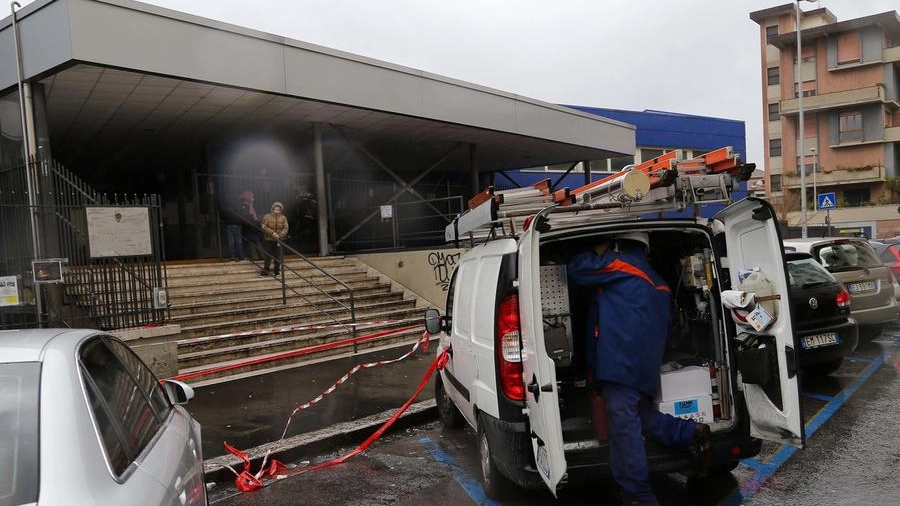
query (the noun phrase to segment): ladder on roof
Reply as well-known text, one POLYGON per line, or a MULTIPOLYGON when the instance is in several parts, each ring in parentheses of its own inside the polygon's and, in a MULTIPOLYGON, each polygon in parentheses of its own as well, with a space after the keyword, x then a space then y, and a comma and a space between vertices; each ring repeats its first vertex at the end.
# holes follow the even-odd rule
POLYGON ((607 221, 637 217, 648 212, 681 211, 692 205, 698 213, 700 205, 730 202, 733 183, 748 180, 756 164, 743 164, 731 147, 727 146, 694 158, 684 159, 682 150, 675 150, 639 164, 629 166, 617 173, 574 189, 563 188, 552 192, 549 178, 527 187, 499 191, 490 186, 469 200, 468 209, 444 229, 446 242, 458 242, 463 239, 483 239, 498 236, 513 236, 522 231, 531 217, 544 210, 551 223, 561 225, 584 223, 588 219, 592 221, 607 221))

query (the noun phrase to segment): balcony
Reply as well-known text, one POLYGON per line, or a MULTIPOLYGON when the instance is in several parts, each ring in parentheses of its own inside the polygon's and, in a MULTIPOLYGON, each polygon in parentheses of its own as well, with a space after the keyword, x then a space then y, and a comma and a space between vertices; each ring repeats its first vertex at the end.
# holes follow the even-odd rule
MULTIPOLYGON (((803 97, 803 106, 804 112, 811 112, 863 104, 888 102, 885 95, 885 87, 878 85, 868 87, 807 97, 803 97)), ((799 111, 797 98, 780 101, 780 113, 785 116, 797 115, 799 111)))
POLYGON ((900 126, 896 127, 884 128, 884 140, 887 142, 900 142, 900 126))
MULTIPOLYGON (((881 183, 884 179, 884 167, 876 166, 856 169, 850 169, 836 170, 828 172, 817 172, 815 175, 816 185, 819 187, 825 186, 832 187, 852 184, 869 183, 881 183)), ((794 172, 786 173, 782 174, 782 186, 786 189, 796 189, 800 187, 800 177, 798 173, 794 172)), ((806 177, 807 190, 811 191, 813 183, 813 175, 810 171, 806 177)))

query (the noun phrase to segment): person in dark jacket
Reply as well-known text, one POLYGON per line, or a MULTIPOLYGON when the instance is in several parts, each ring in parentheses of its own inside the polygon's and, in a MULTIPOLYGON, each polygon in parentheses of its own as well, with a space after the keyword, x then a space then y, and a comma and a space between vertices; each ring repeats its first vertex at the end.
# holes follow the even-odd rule
POLYGON ((224 225, 225 240, 229 256, 229 260, 233 262, 246 260, 245 252, 242 238, 247 239, 247 228, 253 229, 258 219, 253 208, 253 192, 246 191, 239 195, 237 201, 229 202, 223 207, 222 218, 224 225))
POLYGON ((707 449, 710 431, 708 425, 678 418, 657 410, 654 401, 660 385, 660 371, 665 351, 670 319, 671 293, 669 286, 652 267, 647 257, 649 249, 649 234, 642 232, 617 235, 613 250, 609 240, 602 241, 592 249, 572 256, 567 266, 569 281, 574 286, 589 286, 597 290, 588 314, 586 343, 588 368, 591 384, 605 399, 609 436, 610 464, 612 476, 622 490, 623 504, 648 505, 658 504, 650 483, 644 436, 650 437, 668 446, 689 447, 698 457, 707 449))

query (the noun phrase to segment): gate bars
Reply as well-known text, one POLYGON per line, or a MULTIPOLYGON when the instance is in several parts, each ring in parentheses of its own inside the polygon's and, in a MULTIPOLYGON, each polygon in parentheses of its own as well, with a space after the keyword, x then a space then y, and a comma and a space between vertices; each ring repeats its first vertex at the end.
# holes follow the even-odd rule
POLYGON ((22 305, 0 307, 0 329, 37 326, 86 327, 107 330, 162 324, 168 319, 169 311, 165 301, 166 279, 163 236, 161 226, 161 202, 158 195, 109 195, 98 193, 59 163, 41 158, 29 158, 29 166, 0 167, 0 227, 3 237, 0 243, 0 276, 18 276, 22 292, 22 305), (91 257, 86 207, 146 208, 149 216, 151 254, 128 256, 91 257), (34 283, 32 260, 62 259, 62 284, 34 283), (31 206, 28 198, 27 177, 29 169, 39 182, 31 206), (33 240, 30 233, 32 218, 37 225, 33 240))

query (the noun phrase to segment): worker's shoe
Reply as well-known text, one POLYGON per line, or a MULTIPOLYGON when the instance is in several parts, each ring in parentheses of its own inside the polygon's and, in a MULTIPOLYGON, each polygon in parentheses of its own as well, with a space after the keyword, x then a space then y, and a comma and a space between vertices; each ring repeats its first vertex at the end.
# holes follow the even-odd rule
POLYGON ((710 425, 703 423, 698 423, 695 428, 693 439, 690 450, 694 459, 705 463, 709 455, 711 432, 710 425))

